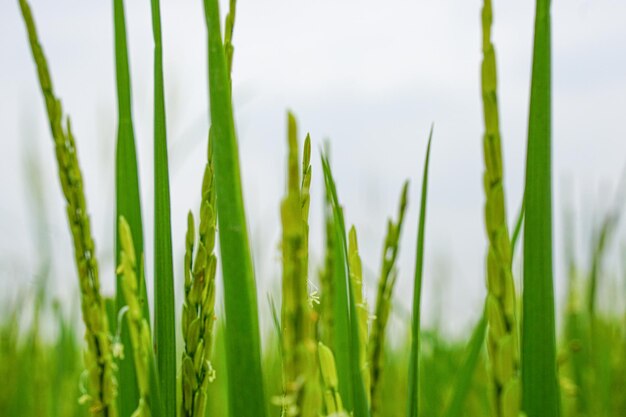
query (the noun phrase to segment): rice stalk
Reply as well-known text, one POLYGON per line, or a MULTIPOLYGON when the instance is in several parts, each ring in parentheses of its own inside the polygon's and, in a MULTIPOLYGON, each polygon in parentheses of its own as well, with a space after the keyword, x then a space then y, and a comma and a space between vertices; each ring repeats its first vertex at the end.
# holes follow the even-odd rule
POLYGON ((210 132, 209 147, 209 157, 205 169, 202 190, 197 250, 193 215, 189 211, 184 269, 185 279, 185 298, 182 314, 182 329, 184 344, 181 367, 181 382, 182 392, 181 415, 185 417, 203 417, 206 408, 208 384, 215 379, 215 372, 210 362, 213 346, 215 314, 215 280, 217 261, 215 250, 217 216, 215 183, 211 151, 213 138, 210 132))
POLYGON ((281 215, 283 232, 282 243, 282 260, 283 268, 282 283, 281 332, 284 390, 283 414, 289 416, 316 416, 317 412, 314 386, 317 382, 315 362, 314 322, 312 306, 309 305, 308 280, 308 230, 309 192, 311 177, 310 154, 310 137, 306 138, 302 167, 302 179, 300 179, 300 168, 298 152, 297 127, 295 117, 289 112, 288 117, 288 156, 287 193, 281 204, 281 215))
POLYGON ((515 289, 512 271, 512 253, 507 221, 503 179, 503 166, 497 98, 497 79, 495 50, 491 40, 491 29, 493 17, 491 0, 485 0, 482 12, 483 42, 482 81, 482 92, 485 128, 483 144, 485 167, 484 177, 485 205, 485 224, 489 245, 487 259, 487 302, 486 306, 488 326, 487 344, 490 361, 492 407, 496 417, 518 416, 521 398, 519 373, 518 330, 516 315, 515 289))
POLYGON ((408 182, 405 182, 401 194, 398 212, 398 218, 396 222, 389 219, 387 225, 387 232, 383 246, 381 270, 378 286, 376 305, 369 338, 368 351, 371 374, 371 383, 369 392, 371 400, 372 415, 376 416, 381 405, 380 388, 383 366, 383 356, 385 344, 386 327, 391 310, 393 291, 396 277, 395 264, 399 249, 399 241, 407 205, 408 182))
POLYGON ((39 81, 46 106, 51 133, 54 141, 59 177, 66 204, 66 210, 74 247, 74 257, 77 268, 81 295, 81 308, 83 321, 85 325, 85 338, 87 349, 84 354, 84 360, 89 382, 89 392, 81 399, 88 402, 91 415, 99 417, 117 417, 116 401, 117 391, 116 370, 111 349, 109 329, 104 300, 100 293, 100 282, 95 247, 91 232, 91 226, 84 193, 82 173, 79 165, 75 140, 71 130, 71 124, 68 117, 64 128, 62 120, 63 114, 61 103, 55 95, 45 56, 37 35, 35 24, 31 10, 26 0, 20 0, 19 4, 28 34, 32 54, 37 68, 39 81))
POLYGON ((138 284, 137 266, 141 269, 142 261, 138 261, 136 257, 131 230, 129 225, 124 217, 120 217, 119 224, 120 250, 120 264, 117 269, 117 273, 121 278, 121 287, 127 304, 124 308, 128 323, 128 328, 132 346, 139 397, 138 406, 130 417, 148 417, 161 415, 161 407, 159 403, 159 389, 153 390, 153 384, 156 376, 151 368, 155 365, 152 348, 152 340, 148 323, 142 312, 138 284))
POLYGON ((346 417, 349 415, 345 412, 339 391, 339 386, 334 356, 331 350, 320 341, 318 344, 318 353, 319 363, 324 389, 324 403, 327 417, 346 417))
POLYGON ((229 10, 226 17, 225 22, 225 30, 224 49, 227 63, 228 73, 232 75, 232 64, 233 60, 234 48, 232 41, 233 34, 236 15, 236 0, 229 0, 229 10))

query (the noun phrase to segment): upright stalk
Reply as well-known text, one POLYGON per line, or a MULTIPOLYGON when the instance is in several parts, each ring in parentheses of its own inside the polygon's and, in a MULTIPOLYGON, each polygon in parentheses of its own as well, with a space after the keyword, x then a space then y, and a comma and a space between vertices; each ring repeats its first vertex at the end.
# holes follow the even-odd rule
POLYGON ((483 182, 486 199, 484 213, 486 230, 489 243, 487 259, 487 297, 486 310, 488 325, 487 345, 490 361, 491 388, 490 393, 494 415, 498 417, 518 416, 520 404, 520 393, 518 335, 514 282, 512 272, 512 253, 507 220, 503 178, 503 165, 497 96, 497 78, 495 50, 491 41, 492 11, 491 0, 485 0, 482 12, 483 42, 482 81, 482 92, 485 128, 483 143, 485 169, 483 182))
POLYGON ((66 205, 66 210, 74 247, 74 256, 78 274, 81 297, 81 308, 87 346, 84 357, 89 383, 89 395, 83 398, 88 400, 90 413, 95 417, 114 417, 118 415, 116 406, 117 384, 110 340, 109 328, 104 300, 100 293, 99 273, 94 240, 91 233, 91 226, 84 193, 82 173, 79 165, 76 145, 68 118, 64 128, 63 123, 63 110, 60 101, 55 95, 46 59, 38 37, 35 24, 30 7, 26 0, 20 0, 19 3, 28 34, 31 50, 37 69, 41 89, 44 99, 48 116, 50 130, 53 138, 58 168, 58 173, 66 205))

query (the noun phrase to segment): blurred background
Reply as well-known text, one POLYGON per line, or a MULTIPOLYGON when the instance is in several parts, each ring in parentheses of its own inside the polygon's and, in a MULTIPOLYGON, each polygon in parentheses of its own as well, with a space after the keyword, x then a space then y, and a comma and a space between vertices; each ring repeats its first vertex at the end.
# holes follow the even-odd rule
MULTIPOLYGON (((397 300, 400 311, 411 302, 419 185, 428 131, 434 122, 429 196, 423 309, 426 327, 434 321, 446 335, 466 335, 480 314, 485 293, 482 169, 482 115, 479 72, 481 58, 480 1, 341 0, 239 0, 234 38, 234 98, 249 229, 258 279, 261 316, 270 317, 265 294, 280 287, 279 204, 285 187, 286 111, 290 109, 299 117, 301 141, 309 131, 315 149, 311 211, 312 273, 323 254, 322 178, 318 152, 327 138, 331 144, 331 158, 347 222, 357 227, 366 283, 373 295, 388 216, 395 216, 403 180, 411 180, 409 208, 400 248, 397 300)), ((618 202, 619 186, 626 160, 626 3, 619 0, 557 0, 553 2, 553 140, 555 268, 558 309, 563 309, 566 270, 564 252, 569 243, 579 266, 584 269, 592 259, 594 232, 618 202)), ((40 277, 47 277, 49 297, 59 299, 67 310, 77 306, 78 290, 70 240, 43 103, 17 1, 0 1, 0 243, 0 305, 7 306, 20 294, 33 289, 40 277)), ((57 92, 72 118, 99 257, 104 292, 113 292, 114 148, 116 136, 116 111, 112 3, 90 0, 30 1, 57 92)), ((182 258, 187 210, 198 208, 208 131, 206 38, 201 1, 162 0, 162 7, 173 232, 178 297, 182 295, 182 258)), ((498 62, 499 90, 509 222, 515 221, 521 204, 524 177, 534 9, 533 2, 496 1, 494 36, 498 62)), ((153 241, 152 48, 149 1, 126 1, 136 139, 141 179, 145 242, 153 241)), ((608 299, 615 285, 623 282, 626 241, 623 229, 613 234, 605 266, 609 283, 600 289, 600 299, 608 299)), ((152 275, 152 245, 146 243, 147 277, 152 275)))

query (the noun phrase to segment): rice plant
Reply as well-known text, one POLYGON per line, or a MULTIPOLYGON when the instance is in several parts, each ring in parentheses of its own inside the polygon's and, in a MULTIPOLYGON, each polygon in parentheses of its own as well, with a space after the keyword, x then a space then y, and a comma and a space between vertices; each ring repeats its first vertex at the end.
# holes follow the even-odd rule
POLYGON ((261 324, 266 310, 257 300, 257 279, 246 220, 253 207, 245 206, 233 98, 234 32, 237 2, 230 0, 223 26, 217 0, 203 0, 207 38, 209 124, 198 214, 189 211, 184 242, 172 240, 167 127, 160 1, 150 0, 153 43, 154 205, 154 258, 145 260, 138 168, 141 157, 136 152, 125 10, 123 0, 112 0, 118 107, 116 149, 115 248, 115 294, 103 295, 76 140, 55 90, 28 1, 18 0, 45 105, 74 252, 84 339, 80 341, 70 314, 48 296, 43 279, 35 291, 21 294, 16 302, 0 305, 0 381, 12 381, 0 390, 0 416, 116 416, 345 417, 438 417, 482 416, 505 417, 570 417, 621 416, 626 414, 626 336, 623 304, 608 312, 598 308, 599 290, 610 285, 605 258, 614 243, 623 203, 621 192, 594 230, 588 266, 575 256, 573 219, 567 225, 567 307, 562 313, 562 328, 557 329, 553 274, 551 130, 551 27, 550 0, 537 0, 524 193, 514 200, 523 202, 510 234, 504 187, 503 136, 500 126, 492 0, 485 0, 475 19, 482 24, 482 63, 477 55, 483 112, 484 214, 482 218, 487 236, 485 271, 487 293, 482 314, 465 339, 453 339, 422 322, 423 287, 435 278, 424 265, 429 257, 428 221, 441 214, 428 210, 430 167, 446 157, 446 152, 430 153, 435 134, 414 139, 426 153, 413 174, 421 185, 419 194, 404 182, 396 216, 387 222, 374 298, 366 289, 369 261, 359 252, 366 240, 350 222, 350 211, 343 205, 327 145, 317 156, 311 135, 300 135, 294 113, 287 112, 284 197, 276 205, 280 220, 280 295, 269 295, 268 333, 261 324), (414 251, 400 250, 410 201, 419 201, 414 251), (515 289, 513 264, 516 244, 523 238, 523 286, 515 289), (413 291, 410 312, 403 311, 395 287, 404 280, 413 291), (323 236, 324 254, 318 262, 310 243, 312 234, 323 236), (323 209, 322 230, 310 227, 311 210, 323 209), (402 271, 399 260, 404 255, 416 263, 413 271, 402 271), (175 249, 184 250, 182 266, 173 263, 175 249), (318 180, 324 187, 320 202, 312 190, 318 180), (174 297, 176 284, 184 297, 178 306, 174 297), (145 273, 146 261, 154 265, 153 276, 145 273), (217 297, 220 271, 224 297, 217 297), (151 281, 155 287, 151 298, 146 289, 151 281), (55 330, 46 336, 43 327, 55 330))

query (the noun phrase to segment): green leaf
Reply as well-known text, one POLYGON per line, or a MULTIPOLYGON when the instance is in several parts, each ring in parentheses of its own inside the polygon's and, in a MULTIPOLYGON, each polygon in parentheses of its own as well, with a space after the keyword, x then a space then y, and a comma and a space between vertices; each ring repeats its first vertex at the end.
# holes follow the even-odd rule
MULTIPOLYGON (((116 220, 121 216, 127 218, 134 240, 134 247, 141 260, 143 257, 143 234, 138 173, 137 161, 134 137, 131 106, 131 91, 123 0, 114 0, 114 22, 115 44, 118 108, 118 126, 116 150, 116 220)), ((119 385, 124 388, 119 390, 119 410, 121 416, 130 416, 137 406, 139 399, 138 389, 136 385, 136 372, 132 355, 128 355, 119 361, 119 385)), ((146 321, 150 324, 145 281, 142 273, 139 277, 140 296, 146 321)), ((117 310, 121 309, 126 303, 120 285, 119 277, 117 283, 117 310)), ((123 345, 127 347, 131 346, 128 330, 123 325, 121 335, 123 345)), ((116 229, 116 250, 117 264, 119 264, 119 237, 116 229)))
POLYGON ((176 416, 176 343, 175 320, 174 279, 173 269, 169 180, 163 72, 163 61, 160 8, 160 0, 152 0, 151 5, 154 42, 154 215, 155 222, 154 229, 154 311, 155 315, 154 334, 155 354, 165 415, 176 416))
POLYGON ((339 382, 339 391, 348 411, 353 410, 356 417, 362 417, 370 415, 365 386, 360 368, 359 356, 360 352, 359 343, 359 326, 350 275, 348 259, 348 250, 345 225, 342 208, 339 203, 335 184, 327 157, 322 156, 322 162, 327 193, 330 197, 333 210, 335 234, 337 244, 334 248, 334 291, 333 295, 334 335, 334 352, 337 363, 337 367, 339 382))
POLYGON ((528 417, 559 417, 559 393, 557 381, 556 362, 552 243, 551 111, 551 63, 550 0, 537 0, 530 105, 525 194, 523 303, 521 356, 522 360, 522 408, 528 417))
POLYGON ((525 204, 523 199, 519 210, 517 219, 515 225, 514 231, 511 240, 511 253, 513 257, 515 253, 516 244, 517 244, 522 227, 524 219, 525 209, 525 204))
POLYGON ((483 345, 485 341, 487 326, 487 320, 484 312, 474 328, 471 338, 466 348, 466 352, 464 360, 459 369, 452 392, 452 398, 449 403, 446 410, 443 414, 444 417, 462 417, 463 415, 466 398, 471 386, 473 377, 483 345))
POLYGON ((230 78, 221 36, 219 6, 217 0, 204 0, 208 36, 210 108, 212 124, 211 128, 215 138, 213 146, 217 197, 217 207, 225 307, 227 359, 230 410, 232 416, 266 416, 261 366, 257 300, 254 275, 247 232, 237 145, 231 97, 230 78))
POLYGON ((411 330, 411 347, 409 369, 407 413, 407 417, 417 417, 419 410, 419 347, 421 303, 421 292, 423 271, 424 242, 428 177, 429 162, 433 128, 431 126, 428 142, 424 167, 422 183, 421 199, 416 252, 416 263, 414 281, 413 306, 411 330))

